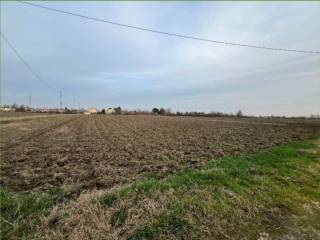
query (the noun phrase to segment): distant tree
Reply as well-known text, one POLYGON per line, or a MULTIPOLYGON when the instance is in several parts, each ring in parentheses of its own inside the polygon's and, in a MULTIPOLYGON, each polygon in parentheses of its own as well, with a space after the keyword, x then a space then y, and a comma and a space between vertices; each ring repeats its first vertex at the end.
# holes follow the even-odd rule
POLYGON ((160 112, 158 108, 153 108, 152 111, 153 114, 159 114, 159 112, 160 112))
POLYGON ((102 109, 101 114, 106 114, 105 109, 102 109))
POLYGON ((159 113, 160 115, 164 115, 166 112, 164 108, 160 108, 159 113))
POLYGON ((16 105, 15 110, 17 112, 26 112, 26 107, 24 105, 20 105, 20 107, 17 106, 19 105, 16 105))
POLYGON ((12 104, 11 108, 17 109, 18 107, 19 106, 15 103, 13 104, 12 104))
POLYGON ((66 107, 65 106, 64 113, 69 114, 73 113, 72 112, 71 110, 66 107))
POLYGON ((238 112, 237 110, 236 117, 243 117, 243 114, 241 110, 239 110, 238 112))

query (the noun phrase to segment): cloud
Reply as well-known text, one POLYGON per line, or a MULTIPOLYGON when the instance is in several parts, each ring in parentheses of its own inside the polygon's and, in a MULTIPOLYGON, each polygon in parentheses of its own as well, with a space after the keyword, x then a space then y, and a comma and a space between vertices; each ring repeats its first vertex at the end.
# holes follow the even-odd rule
MULTIPOLYGON (((67 104, 71 107, 74 96, 86 107, 91 106, 121 105, 128 108, 150 108, 154 106, 170 107, 174 110, 218 110, 228 112, 241 109, 247 114, 307 115, 320 112, 318 108, 320 104, 320 57, 316 55, 272 51, 214 44, 144 32, 86 20, 50 12, 13 2, 2 3, 1 28, 24 57, 45 80, 57 88, 61 88, 67 104)), ((43 5, 48 5, 64 10, 148 28, 217 40, 284 48, 320 50, 320 3, 248 3, 192 2, 188 3, 178 2, 174 3, 140 2, 115 3, 109 2, 93 3, 85 2, 55 3, 42 2, 43 5)), ((9 103, 26 101, 28 93, 39 97, 35 104, 40 105, 56 106, 58 102, 41 83, 37 82, 2 41, 1 55, 3 67, 2 77, 4 93, 3 100, 9 103)))

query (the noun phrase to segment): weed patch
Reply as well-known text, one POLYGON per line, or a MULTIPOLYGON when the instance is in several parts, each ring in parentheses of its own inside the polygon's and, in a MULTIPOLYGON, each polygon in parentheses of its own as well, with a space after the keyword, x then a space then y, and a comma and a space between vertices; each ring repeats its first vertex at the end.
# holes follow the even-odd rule
POLYGON ((114 213, 111 218, 111 225, 115 227, 118 227, 124 224, 126 220, 128 215, 127 210, 127 209, 123 207, 121 208, 114 213))
POLYGON ((118 201, 119 201, 119 195, 116 193, 107 193, 103 195, 100 200, 101 205, 105 207, 110 207, 118 201))
POLYGON ((4 189, 0 189, 0 204, 1 214, 0 219, 1 233, 1 237, 4 239, 8 238, 11 236, 15 236, 18 238, 22 238, 30 233, 32 226, 38 223, 38 218, 40 215, 44 215, 48 214, 48 210, 55 203, 55 199, 49 194, 42 193, 38 194, 37 193, 23 194, 16 194, 8 191, 4 189))

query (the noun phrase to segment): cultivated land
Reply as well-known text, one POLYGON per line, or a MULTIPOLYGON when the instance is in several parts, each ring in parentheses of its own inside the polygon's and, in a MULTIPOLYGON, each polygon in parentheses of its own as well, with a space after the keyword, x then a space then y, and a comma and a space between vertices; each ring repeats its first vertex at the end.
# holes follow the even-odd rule
POLYGON ((317 128, 311 124, 257 122, 250 120, 203 118, 186 118, 147 116, 61 115, 54 115, 47 117, 34 116, 27 119, 15 121, 2 125, 3 130, 2 147, 3 151, 1 173, 3 184, 9 188, 17 191, 32 190, 45 190, 54 187, 70 186, 74 190, 100 188, 109 188, 120 184, 129 183, 147 176, 163 177, 173 172, 186 168, 198 168, 210 160, 225 156, 234 156, 254 152, 291 141, 309 137, 317 128))
POLYGON ((70 115, 38 115, 14 116, 1 123, 1 222, 3 239, 31 238, 48 239, 232 239, 320 239, 320 202, 319 175, 320 167, 319 140, 304 140, 318 135, 320 124, 315 121, 226 118, 191 118, 158 116, 70 115), (289 143, 283 147, 270 148, 289 143))

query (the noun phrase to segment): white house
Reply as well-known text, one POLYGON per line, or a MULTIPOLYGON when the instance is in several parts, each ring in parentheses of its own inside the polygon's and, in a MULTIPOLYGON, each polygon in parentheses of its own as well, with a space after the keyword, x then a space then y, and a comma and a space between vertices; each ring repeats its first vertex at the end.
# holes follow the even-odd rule
POLYGON ((0 107, 0 111, 8 112, 15 111, 15 108, 4 107, 0 107))
POLYGON ((95 108, 88 108, 87 112, 91 114, 97 114, 98 110, 95 108))
POLYGON ((104 111, 105 109, 105 114, 113 114, 115 112, 114 108, 108 107, 110 108, 105 108, 104 111))

